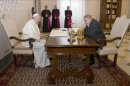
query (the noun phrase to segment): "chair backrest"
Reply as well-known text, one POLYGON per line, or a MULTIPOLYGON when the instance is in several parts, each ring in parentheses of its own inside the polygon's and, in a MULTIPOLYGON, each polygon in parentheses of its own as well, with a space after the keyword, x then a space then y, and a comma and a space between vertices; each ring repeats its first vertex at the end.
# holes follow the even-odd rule
POLYGON ((125 34, 127 30, 130 23, 130 19, 127 19, 126 16, 120 16, 122 17, 118 17, 115 21, 112 28, 110 35, 110 37, 121 37, 121 40, 115 40, 114 43, 117 47, 120 47, 120 45, 125 34))
MULTIPOLYGON (((15 22, 13 19, 14 18, 8 17, 10 16, 5 15, 3 19, 1 19, 1 23, 2 23, 6 32, 8 36, 9 37, 13 36, 18 37, 20 37, 19 34, 16 23, 15 22)), ((14 46, 19 42, 15 40, 10 40, 12 46, 14 46)))

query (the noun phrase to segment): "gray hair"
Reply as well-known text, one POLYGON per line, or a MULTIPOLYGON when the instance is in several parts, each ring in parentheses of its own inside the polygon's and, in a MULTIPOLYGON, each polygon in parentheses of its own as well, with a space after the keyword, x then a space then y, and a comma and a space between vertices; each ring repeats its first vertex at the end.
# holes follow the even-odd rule
POLYGON ((87 15, 84 16, 84 18, 92 19, 92 16, 87 14, 87 15))

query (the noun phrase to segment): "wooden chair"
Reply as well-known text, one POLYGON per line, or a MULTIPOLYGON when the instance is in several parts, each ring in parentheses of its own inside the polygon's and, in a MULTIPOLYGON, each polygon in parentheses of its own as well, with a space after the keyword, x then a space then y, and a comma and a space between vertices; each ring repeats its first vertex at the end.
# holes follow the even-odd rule
POLYGON ((100 66, 101 57, 108 55, 114 54, 114 60, 113 64, 115 67, 117 60, 118 55, 118 51, 120 47, 120 46, 125 34, 130 23, 130 19, 127 19, 126 16, 122 16, 117 18, 116 19, 113 25, 111 32, 110 33, 109 32, 110 36, 106 38, 107 39, 102 41, 109 42, 107 45, 103 47, 98 49, 97 53, 99 61, 99 68, 100 66), (111 43, 111 45, 108 44, 111 43))
MULTIPOLYGON (((21 39, 20 34, 22 34, 21 32, 19 35, 19 32, 17 28, 17 26, 14 20, 10 17, 6 15, 2 18, 4 19, 1 19, 1 23, 2 23, 8 36, 10 39, 11 44, 13 49, 14 58, 14 62, 16 66, 17 64, 17 58, 19 58, 15 56, 18 55, 32 55, 29 57, 34 57, 33 54, 32 46, 33 48, 32 42, 36 40, 32 38, 26 39, 21 39), (30 48, 26 48, 21 45, 21 42, 26 42, 24 41, 28 41, 30 45, 30 48)), ((42 36, 44 38, 45 38, 43 34, 42 36)), ((44 35, 47 37, 49 36, 44 35)))

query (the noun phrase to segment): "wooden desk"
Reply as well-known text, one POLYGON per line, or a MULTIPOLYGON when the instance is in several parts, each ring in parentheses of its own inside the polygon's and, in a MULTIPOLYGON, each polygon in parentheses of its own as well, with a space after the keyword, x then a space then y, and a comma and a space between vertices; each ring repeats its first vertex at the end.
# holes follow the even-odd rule
POLYGON ((58 79, 64 79, 68 77, 69 76, 73 76, 77 78, 86 78, 88 82, 89 83, 93 83, 94 78, 94 74, 90 67, 89 68, 90 54, 94 54, 96 53, 96 49, 98 46, 98 44, 94 41, 91 39, 86 37, 86 38, 81 41, 81 42, 80 44, 77 40, 72 44, 74 45, 70 45, 69 41, 68 40, 67 41, 68 37, 49 37, 47 40, 46 44, 45 45, 48 55, 50 55, 51 58, 52 56, 52 61, 53 67, 48 74, 48 83, 51 84, 55 84, 55 80, 58 79), (59 70, 57 67, 58 64, 57 59, 57 55, 69 55, 71 60, 71 55, 86 55, 87 57, 86 62, 87 60, 86 64, 87 63, 84 67, 84 69, 80 71, 77 69, 72 68, 66 69, 63 71, 59 70))

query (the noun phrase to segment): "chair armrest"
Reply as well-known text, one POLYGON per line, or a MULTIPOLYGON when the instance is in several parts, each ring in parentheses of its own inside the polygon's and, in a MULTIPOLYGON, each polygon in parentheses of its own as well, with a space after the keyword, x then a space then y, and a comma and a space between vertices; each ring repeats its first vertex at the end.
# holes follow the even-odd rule
POLYGON ((104 43, 105 42, 111 42, 117 40, 121 40, 121 37, 115 37, 113 38, 100 40, 97 40, 97 43, 100 44, 104 43))
POLYGON ((35 42, 35 39, 33 38, 25 39, 21 39, 14 36, 9 37, 11 40, 14 39, 18 41, 24 42, 28 41, 30 46, 29 48, 32 48, 33 46, 32 42, 35 42))
POLYGON ((102 49, 104 45, 105 47, 106 43, 106 39, 102 39, 104 40, 99 40, 95 41, 99 44, 99 48, 102 49))
POLYGON ((107 42, 111 42, 117 40, 121 40, 121 37, 115 37, 113 38, 100 40, 95 41, 101 46, 98 48, 102 49, 102 47, 106 45, 107 42))
POLYGON ((24 33, 20 32, 19 31, 19 35, 22 35, 24 33))
POLYGON ((117 40, 121 40, 121 37, 113 37, 115 38, 106 39, 106 42, 111 42, 117 40))

